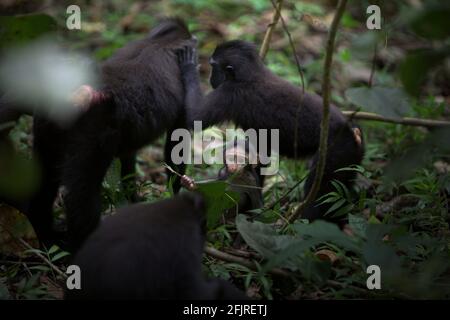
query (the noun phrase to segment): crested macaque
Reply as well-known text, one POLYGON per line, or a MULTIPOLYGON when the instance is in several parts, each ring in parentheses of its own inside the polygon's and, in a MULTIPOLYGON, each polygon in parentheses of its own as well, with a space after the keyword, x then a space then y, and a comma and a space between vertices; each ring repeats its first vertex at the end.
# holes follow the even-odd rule
POLYGON ((202 254, 205 243, 206 221, 204 200, 200 194, 192 193, 184 193, 170 199, 148 204, 137 204, 119 209, 117 213, 105 219, 100 225, 88 238, 75 256, 72 263, 80 267, 81 275, 81 289, 65 289, 65 299, 182 299, 186 300, 209 299, 248 299, 244 294, 227 281, 216 279, 206 279, 202 273, 202 254))
MULTIPOLYGON (((199 83, 199 75, 197 69, 197 55, 195 47, 187 46, 177 52, 186 94, 186 105, 190 127, 194 120, 202 121, 203 128, 226 121, 232 121, 238 126, 244 129, 279 129, 280 155, 292 158, 313 157, 310 172, 305 184, 305 194, 309 193, 314 180, 317 162, 320 133, 320 124, 323 111, 321 97, 315 94, 303 93, 299 88, 272 73, 264 64, 253 44, 245 41, 236 40, 222 43, 216 48, 209 61, 212 68, 210 82, 213 90, 203 98, 199 83)), ((333 191, 332 180, 338 180, 350 188, 355 177, 355 171, 335 171, 341 168, 361 164, 364 152, 360 129, 356 134, 349 122, 336 106, 331 104, 327 159, 325 171, 317 198, 333 191)), ((332 204, 320 204, 316 202, 304 210, 302 217, 311 220, 322 218, 332 204)))
MULTIPOLYGON (((263 203, 262 186, 260 176, 257 171, 258 163, 250 163, 249 156, 250 148, 247 139, 244 145, 240 144, 235 140, 231 145, 225 146, 223 153, 225 162, 223 166, 219 171, 215 180, 227 181, 229 184, 229 189, 239 195, 239 200, 236 206, 227 210, 224 214, 225 219, 234 218, 237 212, 244 213, 251 210, 258 209, 263 207, 263 203)), ((197 186, 195 180, 188 176, 183 175, 181 179, 182 186, 191 191, 195 190, 197 186)))
MULTIPOLYGON (((27 214, 41 242, 48 244, 58 240, 59 235, 52 227, 52 206, 59 186, 63 185, 67 189, 64 198, 65 211, 67 219, 67 250, 75 251, 98 224, 101 212, 101 184, 108 168, 115 156, 121 159, 121 177, 133 176, 135 171, 135 155, 137 150, 150 143, 167 132, 165 148, 165 161, 179 172, 184 172, 184 165, 175 166, 171 160, 170 154, 175 143, 170 140, 171 132, 177 128, 184 128, 186 124, 183 86, 175 49, 189 45, 196 41, 182 21, 177 19, 167 19, 151 30, 146 38, 131 43, 120 49, 109 59, 102 64, 100 74, 102 86, 96 89, 89 85, 80 87, 72 98, 73 104, 86 111, 68 128, 62 128, 55 123, 38 115, 34 115, 34 153, 42 168, 42 182, 40 190, 31 198, 27 214)), ((176 193, 180 187, 179 178, 172 185, 176 193)))

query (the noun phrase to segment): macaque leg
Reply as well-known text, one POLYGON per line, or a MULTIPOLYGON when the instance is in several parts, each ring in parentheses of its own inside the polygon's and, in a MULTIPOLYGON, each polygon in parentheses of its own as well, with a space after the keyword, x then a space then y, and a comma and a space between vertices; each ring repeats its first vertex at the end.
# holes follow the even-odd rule
POLYGON ((71 251, 76 251, 88 236, 97 226, 100 220, 101 212, 101 184, 109 166, 113 159, 113 153, 102 152, 97 146, 91 146, 84 149, 79 145, 77 152, 73 152, 66 162, 63 177, 63 183, 67 189, 67 194, 64 200, 66 210, 69 244, 71 251))
POLYGON ((120 158, 121 164, 121 173, 122 185, 127 195, 129 195, 131 201, 134 203, 141 201, 136 189, 136 178, 135 180, 136 170, 135 168, 136 164, 136 153, 133 153, 121 156, 120 158))
MULTIPOLYGON (((354 130, 346 130, 338 134, 330 135, 325 169, 320 188, 316 199, 335 190, 331 182, 336 180, 342 183, 349 188, 353 185, 353 181, 356 176, 356 171, 342 171, 336 172, 336 170, 354 165, 360 164, 362 160, 364 151, 360 141, 361 136, 357 134, 354 130)), ((323 218, 333 221, 337 219, 332 218, 332 212, 329 218, 323 216, 334 203, 318 204, 317 201, 303 212, 302 217, 311 220, 323 218)), ((311 170, 305 184, 305 195, 307 195, 311 189, 313 184, 316 171, 316 167, 318 159, 318 153, 313 158, 311 170)))
POLYGON ((29 219, 39 239, 43 245, 49 246, 61 238, 61 234, 55 231, 53 227, 53 206, 58 190, 60 183, 60 167, 63 151, 63 132, 51 123, 43 119, 35 118, 34 125, 34 141, 33 146, 34 158, 41 166, 41 177, 40 186, 38 190, 32 197, 25 212, 29 219), (50 138, 54 140, 50 144, 48 140, 50 138))

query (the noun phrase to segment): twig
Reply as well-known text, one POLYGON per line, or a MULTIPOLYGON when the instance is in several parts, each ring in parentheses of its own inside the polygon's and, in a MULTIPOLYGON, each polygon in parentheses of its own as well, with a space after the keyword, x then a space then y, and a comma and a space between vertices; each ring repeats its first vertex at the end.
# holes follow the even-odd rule
MULTIPOLYGON (((280 11, 280 17, 282 24, 284 30, 288 38, 289 43, 294 55, 294 57, 297 68, 301 81, 303 95, 305 92, 305 86, 304 75, 301 66, 293 40, 293 38, 282 15, 280 11)), ((274 8, 277 9, 276 6, 275 1, 271 0, 271 2, 274 8)))
POLYGON ((371 71, 368 83, 368 87, 370 88, 372 87, 374 72, 375 74, 375 67, 377 51, 377 43, 376 42, 374 48, 374 52, 373 56, 372 61, 371 71))
POLYGON ((281 9, 283 4, 283 0, 277 0, 277 4, 275 13, 274 13, 272 21, 269 25, 266 31, 262 45, 259 53, 260 57, 264 60, 269 49, 270 44, 273 32, 273 31, 279 20, 280 16, 281 9))
POLYGON ((319 151, 319 158, 313 184, 308 194, 303 202, 299 206, 295 212, 289 217, 288 221, 291 222, 295 221, 302 213, 305 208, 310 205, 315 200, 321 184, 326 162, 327 148, 329 125, 330 86, 331 78, 330 76, 331 72, 331 67, 333 55, 335 39, 339 23, 344 11, 347 1, 348 0, 340 0, 338 4, 337 10, 332 23, 327 40, 322 89, 323 95, 323 112, 321 122, 321 127, 319 151))
MULTIPOLYGON (((253 270, 258 270, 255 263, 250 260, 246 259, 247 258, 240 257, 226 253, 209 246, 206 246, 204 250, 206 254, 217 259, 224 261, 238 264, 246 267, 253 270)), ((292 277, 292 273, 278 268, 274 268, 269 271, 269 273, 286 277, 292 277)))
POLYGON ((60 275, 66 279, 67 275, 56 266, 49 260, 34 248, 21 238, 16 236, 10 229, 3 224, 0 224, 0 225, 5 231, 9 233, 12 238, 20 243, 25 249, 29 250, 33 250, 32 252, 38 256, 41 259, 50 267, 56 272, 60 275))
POLYGON ((337 282, 339 281, 331 280, 327 280, 327 282, 329 285, 342 287, 344 288, 348 288, 353 289, 353 290, 361 293, 368 294, 370 291, 366 289, 362 288, 353 285, 337 282))
POLYGON ((177 172, 168 165, 166 164, 164 164, 164 167, 170 171, 172 173, 176 175, 181 178, 182 177, 184 177, 179 173, 177 172))
MULTIPOLYGON (((303 103, 303 101, 305 90, 305 85, 304 76, 298 57, 294 42, 293 41, 292 36, 282 15, 280 11, 280 16, 282 23, 283 28, 288 37, 289 44, 293 51, 295 63, 296 63, 297 70, 300 76, 302 88, 302 94, 296 110, 295 122, 294 143, 294 159, 297 159, 298 145, 298 120, 300 112, 301 107, 303 103)), ((273 0, 271 0, 273 7, 278 10, 273 0)))
POLYGON ((413 118, 408 117, 402 118, 393 118, 385 117, 375 113, 356 111, 343 111, 343 114, 347 116, 355 119, 368 120, 383 122, 414 126, 433 127, 450 126, 450 121, 413 118))
POLYGON ((50 267, 56 272, 64 278, 67 279, 67 275, 56 266, 49 260, 39 252, 37 251, 25 241, 23 239, 19 238, 16 237, 16 238, 23 246, 29 250, 33 250, 32 252, 35 254, 45 262, 50 267))
POLYGON ((266 210, 272 210, 276 205, 282 201, 293 191, 304 181, 306 177, 303 178, 297 182, 287 191, 279 198, 271 203, 267 205, 266 210))
POLYGON ((261 257, 256 253, 248 251, 231 248, 225 248, 226 253, 236 256, 245 258, 249 259, 253 258, 254 259, 261 259, 261 257))

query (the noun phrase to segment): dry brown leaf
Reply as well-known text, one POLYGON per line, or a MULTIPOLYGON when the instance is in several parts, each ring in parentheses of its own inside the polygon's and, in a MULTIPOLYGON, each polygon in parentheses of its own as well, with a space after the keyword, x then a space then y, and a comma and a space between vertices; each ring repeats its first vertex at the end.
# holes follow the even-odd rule
POLYGON ((3 254, 10 255, 23 256, 24 248, 14 237, 22 239, 27 242, 33 247, 38 247, 39 245, 36 235, 30 223, 25 215, 13 207, 2 204, 0 206, 0 252, 3 254))

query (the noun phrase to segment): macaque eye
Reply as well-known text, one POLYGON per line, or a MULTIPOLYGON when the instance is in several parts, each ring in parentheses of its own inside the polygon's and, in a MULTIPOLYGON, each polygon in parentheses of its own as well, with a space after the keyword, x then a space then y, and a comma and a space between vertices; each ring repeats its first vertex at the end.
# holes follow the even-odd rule
POLYGON ((225 67, 225 71, 229 73, 232 73, 234 71, 234 67, 230 65, 228 65, 225 67))
POLYGON ((227 80, 233 80, 235 77, 234 71, 234 67, 230 65, 226 65, 224 69, 224 73, 227 80))

